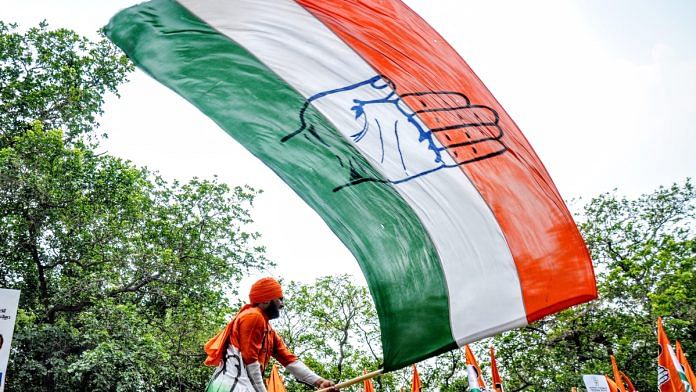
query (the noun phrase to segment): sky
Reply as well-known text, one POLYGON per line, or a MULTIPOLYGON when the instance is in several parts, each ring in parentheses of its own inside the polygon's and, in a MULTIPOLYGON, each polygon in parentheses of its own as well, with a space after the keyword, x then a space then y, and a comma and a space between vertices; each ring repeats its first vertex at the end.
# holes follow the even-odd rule
MULTIPOLYGON (((564 199, 585 199, 617 189, 619 193, 633 197, 696 175, 696 110, 692 107, 696 100, 696 2, 689 0, 654 1, 636 0, 529 1, 407 0, 407 4, 423 17, 460 53, 519 126, 545 165, 564 199)), ((191 105, 138 70, 119 90, 120 98, 108 96, 100 129, 110 135, 100 149, 161 173, 165 178, 185 180, 195 176, 209 178, 215 175, 231 185, 246 184, 263 191, 253 206, 254 229, 260 232, 269 258, 277 262, 277 268, 248 277, 239 284, 244 294, 253 280, 264 275, 309 282, 322 275, 349 273, 364 282, 354 258, 317 215, 272 172, 191 105)), ((0 0, 0 20, 17 22, 24 29, 44 19, 53 27, 66 27, 93 38, 116 12, 140 1, 126 0, 0 0)))

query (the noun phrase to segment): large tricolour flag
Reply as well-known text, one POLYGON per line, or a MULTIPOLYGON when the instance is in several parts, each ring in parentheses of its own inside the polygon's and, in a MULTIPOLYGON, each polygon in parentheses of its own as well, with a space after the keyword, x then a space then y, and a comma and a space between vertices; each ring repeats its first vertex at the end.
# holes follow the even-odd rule
POLYGON ((143 70, 191 102, 273 170, 314 209, 355 256, 367 280, 380 317, 385 370, 392 370, 499 332, 525 325, 548 314, 597 297, 590 257, 573 220, 547 172, 521 131, 465 62, 430 26, 399 0, 311 0, 154 0, 122 11, 106 26, 106 34, 143 70))

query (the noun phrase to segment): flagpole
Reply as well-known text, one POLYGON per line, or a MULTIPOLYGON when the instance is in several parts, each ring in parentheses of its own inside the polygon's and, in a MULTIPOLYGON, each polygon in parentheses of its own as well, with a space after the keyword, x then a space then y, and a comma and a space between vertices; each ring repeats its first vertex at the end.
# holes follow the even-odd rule
POLYGON ((328 388, 323 388, 314 392, 326 392, 330 391, 334 388, 341 389, 355 384, 363 381, 369 379, 376 377, 384 373, 384 369, 378 369, 378 370, 371 372, 343 382, 335 385, 334 387, 328 388))

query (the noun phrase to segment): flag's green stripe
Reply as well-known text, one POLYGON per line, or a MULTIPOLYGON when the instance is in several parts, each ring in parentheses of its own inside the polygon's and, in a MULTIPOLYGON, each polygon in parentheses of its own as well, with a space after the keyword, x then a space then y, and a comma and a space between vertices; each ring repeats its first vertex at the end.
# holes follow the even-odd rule
POLYGON ((191 102, 273 170, 316 211, 356 257, 365 275, 380 316, 385 370, 392 370, 456 347, 451 335, 446 284, 433 243, 412 209, 389 184, 367 182, 333 191, 336 186, 347 183, 350 165, 361 168, 372 178, 381 177, 345 138, 313 107, 308 108, 305 116, 327 145, 318 144, 315 138, 299 135, 282 144, 280 138, 299 128, 299 112, 306 100, 244 49, 216 31, 172 0, 156 0, 126 10, 115 16, 106 29, 108 37, 124 50, 135 63, 155 78, 191 102))

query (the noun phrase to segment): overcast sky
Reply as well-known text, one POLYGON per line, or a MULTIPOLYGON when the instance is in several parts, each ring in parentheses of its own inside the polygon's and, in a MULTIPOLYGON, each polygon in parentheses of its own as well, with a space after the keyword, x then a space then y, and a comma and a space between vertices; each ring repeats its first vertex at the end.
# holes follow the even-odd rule
MULTIPOLYGON (((696 2, 691 0, 651 1, 616 0, 550 1, 517 1, 413 0, 405 1, 448 40, 477 73, 522 130, 546 166, 565 200, 590 197, 617 188, 620 193, 635 196, 696 175, 696 109, 696 23, 696 2)), ((109 137, 101 149, 157 171, 169 179, 218 176, 230 185, 247 184, 264 191, 252 210, 256 229, 262 233, 269 257, 279 264, 271 275, 308 282, 319 276, 343 272, 361 275, 353 257, 318 217, 279 178, 188 103, 138 70, 120 90, 121 98, 108 97, 102 124, 109 137)), ((91 38, 118 10, 139 2, 130 0, 0 0, 0 19, 18 22, 23 29, 45 19, 53 27, 67 27, 91 38)), ((242 282, 242 292, 246 291, 252 278, 242 282)))

